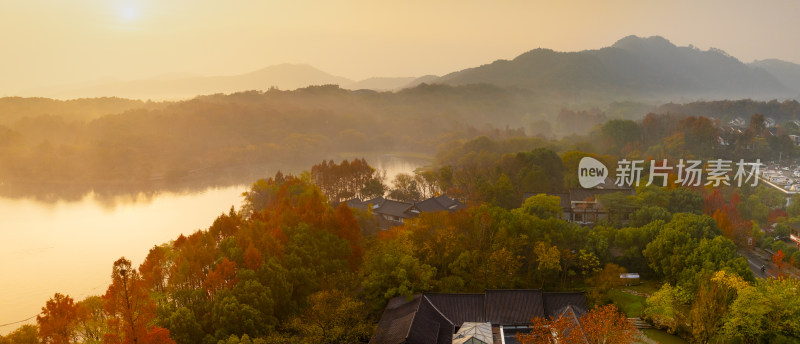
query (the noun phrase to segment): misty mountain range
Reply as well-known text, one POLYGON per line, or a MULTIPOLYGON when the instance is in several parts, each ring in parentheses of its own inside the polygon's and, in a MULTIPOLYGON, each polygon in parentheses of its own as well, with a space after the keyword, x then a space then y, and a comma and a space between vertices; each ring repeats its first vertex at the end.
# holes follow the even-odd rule
POLYGON ((544 96, 569 99, 594 98, 669 100, 750 98, 761 99, 800 98, 800 65, 775 59, 764 60, 746 64, 718 49, 700 50, 693 47, 679 47, 660 36, 646 38, 628 36, 605 48, 575 52, 558 52, 548 49, 534 49, 511 60, 498 60, 488 64, 439 76, 384 78, 373 78, 357 81, 327 73, 308 65, 300 64, 282 64, 239 75, 206 77, 175 75, 136 81, 101 83, 90 86, 51 88, 43 96, 64 99, 106 96, 140 99, 170 99, 191 98, 197 95, 238 92, 248 90, 266 90, 272 87, 288 90, 314 85, 335 84, 350 90, 367 89, 381 91, 393 91, 418 85, 422 83, 460 85, 485 83, 507 88, 522 89, 544 96))

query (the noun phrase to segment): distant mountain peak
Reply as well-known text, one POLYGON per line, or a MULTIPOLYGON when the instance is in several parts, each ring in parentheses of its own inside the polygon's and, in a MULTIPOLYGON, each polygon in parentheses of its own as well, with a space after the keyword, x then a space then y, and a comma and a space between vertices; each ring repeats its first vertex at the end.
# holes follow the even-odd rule
POLYGON ((677 48, 674 44, 665 38, 661 36, 640 37, 635 35, 631 35, 623 38, 614 43, 612 47, 620 48, 626 50, 649 48, 677 48))
POLYGON ((492 63, 447 74, 434 82, 453 85, 486 84, 529 90, 539 93, 582 98, 597 96, 625 99, 632 98, 705 98, 778 97, 791 96, 796 88, 789 86, 789 82, 782 83, 773 75, 762 69, 749 67, 723 51, 714 48, 704 51, 691 47, 679 47, 661 36, 641 37, 632 35, 620 39, 610 47, 576 52, 558 52, 542 48, 531 50, 511 60, 497 60, 492 63))

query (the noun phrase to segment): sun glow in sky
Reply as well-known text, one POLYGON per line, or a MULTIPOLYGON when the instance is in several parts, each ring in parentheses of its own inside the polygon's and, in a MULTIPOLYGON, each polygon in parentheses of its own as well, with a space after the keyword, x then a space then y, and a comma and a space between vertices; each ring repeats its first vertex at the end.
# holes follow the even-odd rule
POLYGON ((119 9, 119 15, 123 20, 128 21, 132 21, 138 17, 139 13, 138 14, 138 9, 132 4, 123 4, 119 9))
POLYGON ((357 0, 326 2, 303 0, 292 1, 142 0, 81 0, 65 1, 30 0, 26 1, 0 1, 0 95, 40 95, 52 86, 73 85, 104 79, 135 80, 171 73, 187 73, 197 75, 229 75, 243 73, 282 63, 306 63, 333 74, 355 79, 377 76, 407 76, 438 75, 503 59, 510 59, 529 50, 541 47, 562 51, 575 51, 605 47, 628 35, 650 36, 660 35, 681 46, 692 44, 702 49, 719 48, 747 63, 757 59, 776 58, 800 64, 800 45, 794 44, 800 33, 795 17, 800 11, 800 3, 795 0, 777 0, 768 2, 713 0, 640 1, 636 0, 585 1, 573 0, 560 1, 514 0, 495 2, 464 0, 386 2, 357 0))

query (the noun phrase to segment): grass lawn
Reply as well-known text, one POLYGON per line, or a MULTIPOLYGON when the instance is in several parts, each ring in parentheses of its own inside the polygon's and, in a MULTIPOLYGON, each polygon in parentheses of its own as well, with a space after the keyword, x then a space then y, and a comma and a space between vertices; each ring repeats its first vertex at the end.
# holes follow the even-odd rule
POLYGON ((624 289, 629 289, 641 293, 648 295, 651 295, 660 289, 660 288, 663 283, 662 281, 642 280, 640 285, 628 286, 624 287, 624 289))
POLYGON ((687 342, 681 338, 677 336, 673 335, 661 330, 651 329, 644 329, 640 330, 646 337, 658 343, 663 344, 687 344, 687 342))
POLYGON ((640 317, 645 301, 645 297, 634 295, 617 289, 613 289, 608 292, 609 297, 617 307, 621 309, 628 317, 640 317))

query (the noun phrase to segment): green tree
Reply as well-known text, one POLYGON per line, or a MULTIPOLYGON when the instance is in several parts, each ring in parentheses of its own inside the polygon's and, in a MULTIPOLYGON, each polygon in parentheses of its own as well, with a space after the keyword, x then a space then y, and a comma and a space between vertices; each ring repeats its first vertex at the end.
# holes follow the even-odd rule
POLYGON ((746 282, 739 276, 735 274, 727 274, 723 270, 712 275, 706 274, 703 276, 692 304, 690 314, 692 333, 695 340, 701 343, 707 343, 715 339, 722 328, 723 322, 723 317, 726 313, 730 305, 735 299, 737 291, 746 285, 746 282))
POLYGON ((516 208, 519 203, 517 193, 509 177, 503 172, 492 187, 491 196, 492 194, 491 203, 493 204, 508 209, 516 208))
POLYGON ((393 182, 393 187, 389 192, 388 197, 400 201, 412 203, 421 200, 421 193, 416 180, 410 174, 400 173, 395 176, 393 182))
POLYGON ((605 141, 609 143, 609 153, 624 154, 629 152, 640 145, 642 140, 642 136, 640 128, 636 122, 629 120, 609 120, 601 126, 600 131, 605 141))
POLYGON ((786 209, 787 212, 790 217, 799 217, 800 215, 800 194, 795 194, 791 196, 791 198, 790 202, 786 209))
POLYGON ((651 321, 658 328, 664 328, 670 333, 674 333, 679 325, 683 323, 684 318, 681 311, 681 304, 678 289, 669 283, 665 283, 659 290, 646 299, 643 311, 643 317, 651 321))
POLYGON ((225 339, 232 335, 240 336, 246 334, 256 336, 262 335, 259 324, 263 322, 263 318, 260 312, 251 306, 240 302, 227 289, 219 292, 214 302, 211 313, 211 323, 214 330, 214 336, 218 339, 225 339))
POLYGON ((372 325, 368 320, 365 305, 361 302, 338 290, 322 290, 309 296, 308 302, 309 306, 301 315, 291 320, 289 326, 301 336, 301 343, 323 343, 328 344, 365 342, 372 333, 372 325))
POLYGON ((107 331, 107 318, 103 308, 104 300, 99 296, 89 296, 78 303, 78 316, 77 333, 82 342, 86 344, 97 344, 102 343, 102 340, 107 331))
POLYGON ((757 280, 755 285, 748 286, 739 290, 736 298, 730 306, 723 328, 723 336, 729 341, 757 342, 766 343, 775 342, 780 339, 789 342, 788 337, 795 341, 800 340, 800 324, 797 320, 800 316, 800 299, 796 296, 800 288, 800 281, 791 278, 781 279, 770 279, 764 280, 757 280))
POLYGON ((623 283, 620 277, 623 274, 627 272, 626 269, 617 265, 612 263, 607 263, 603 269, 593 274, 591 278, 588 279, 588 283, 593 287, 590 290, 590 297, 595 304, 603 304, 610 300, 608 296, 608 293, 612 288, 622 286, 623 283))
POLYGON ((669 282, 674 283, 678 282, 680 276, 688 264, 688 259, 694 252, 700 240, 705 239, 711 239, 721 234, 714 220, 708 216, 683 213, 677 213, 664 227, 646 247, 642 254, 648 261, 651 268, 656 272, 666 277, 669 282))
POLYGON ((544 194, 537 194, 526 199, 520 208, 521 212, 539 217, 541 219, 555 218, 557 219, 561 218, 562 210, 560 197, 556 196, 551 196, 544 194))
POLYGON ((415 293, 432 289, 436 272, 435 268, 423 263, 414 256, 412 246, 407 234, 402 231, 393 230, 394 237, 380 238, 366 251, 361 271, 363 275, 361 284, 368 304, 373 305, 376 311, 382 309, 388 299, 400 295, 410 298, 415 293))
POLYGON ((205 334, 200 324, 192 311, 185 307, 180 307, 168 317, 164 325, 170 330, 170 336, 177 344, 182 344, 201 343, 205 334))
POLYGON ((533 252, 536 258, 537 265, 536 270, 543 287, 545 281, 544 277, 560 270, 561 269, 560 260, 560 252, 558 247, 548 245, 543 242, 537 242, 533 248, 533 252))
POLYGON ((39 344, 40 342, 38 331, 38 327, 35 325, 25 324, 5 336, 0 336, 0 344, 39 344))
POLYGON ((668 210, 672 213, 687 213, 702 214, 703 199, 700 193, 687 188, 679 187, 671 190, 670 194, 668 210))
POLYGON ((581 250, 580 249, 578 257, 578 267, 582 276, 584 277, 584 281, 589 276, 600 270, 600 261, 598 257, 592 252, 581 250))
POLYGON ((670 222, 672 214, 663 207, 655 206, 647 206, 638 209, 633 212, 630 218, 630 226, 635 227, 639 227, 644 226, 653 222, 657 221, 670 222))

